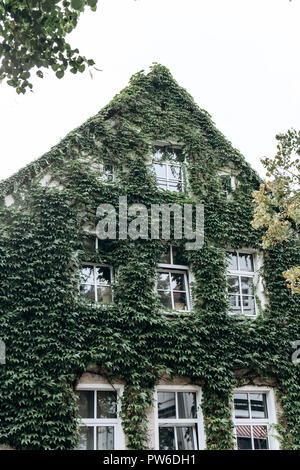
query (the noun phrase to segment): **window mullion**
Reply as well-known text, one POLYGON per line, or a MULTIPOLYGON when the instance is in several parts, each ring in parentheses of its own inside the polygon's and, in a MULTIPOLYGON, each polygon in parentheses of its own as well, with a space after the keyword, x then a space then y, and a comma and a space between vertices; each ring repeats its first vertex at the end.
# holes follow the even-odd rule
POLYGON ((192 425, 193 438, 194 442, 194 446, 195 450, 198 450, 199 448, 199 442, 197 442, 197 434, 198 434, 199 435, 199 431, 197 428, 198 432, 198 433, 196 432, 196 429, 197 423, 194 423, 193 427, 192 425))
POLYGON ((252 413, 251 404, 251 400, 250 396, 251 394, 249 393, 247 394, 248 398, 248 404, 249 412, 250 420, 252 420, 252 413))
POLYGON ((177 433, 177 428, 175 424, 173 427, 174 431, 175 445, 175 450, 178 450, 178 446, 177 433))
POLYGON ((93 267, 94 277, 94 285, 95 293, 94 297, 96 302, 98 301, 98 294, 97 290, 96 277, 96 266, 93 267))
POLYGON ((241 277, 240 275, 238 276, 239 280, 239 295, 240 299, 241 307, 242 314, 244 314, 243 303, 242 288, 241 277))
POLYGON ((185 290, 185 291, 187 306, 188 312, 190 309, 190 305, 189 290, 189 286, 188 282, 187 273, 184 273, 185 290))
POLYGON ((252 450, 254 450, 254 443, 253 430, 253 426, 251 423, 250 427, 251 437, 251 442, 252 450))
POLYGON ((172 310, 174 310, 174 304, 173 293, 172 282, 171 273, 169 270, 169 283, 171 296, 172 310))
POLYGON ((179 393, 175 392, 175 412, 176 420, 180 419, 178 417, 178 394, 179 393))

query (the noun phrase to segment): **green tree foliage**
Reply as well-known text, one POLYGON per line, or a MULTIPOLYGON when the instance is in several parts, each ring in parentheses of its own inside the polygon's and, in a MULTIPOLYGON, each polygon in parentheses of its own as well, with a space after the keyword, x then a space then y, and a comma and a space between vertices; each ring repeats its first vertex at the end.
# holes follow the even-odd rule
MULTIPOLYGON (((266 232, 263 237, 263 244, 265 248, 271 247, 283 241, 292 239, 299 240, 300 232, 300 133, 292 129, 285 134, 277 135, 278 145, 278 151, 274 158, 267 158, 262 161, 267 171, 267 177, 271 179, 261 184, 259 191, 254 192, 255 206, 254 220, 252 225, 256 228, 265 228, 266 232)), ((288 282, 287 287, 292 289, 293 293, 300 293, 300 266, 292 266, 282 273, 288 282)))
POLYGON ((34 69, 38 77, 43 78, 43 68, 51 68, 58 78, 62 78, 68 67, 72 73, 83 72, 86 66, 94 65, 94 61, 81 56, 78 49, 72 49, 65 38, 77 25, 80 14, 84 11, 85 7, 89 6, 95 12, 97 5, 97 0, 66 0, 62 1, 52 0, 2 0, 0 4, 0 36, 1 40, 0 47, 0 80, 6 79, 8 84, 16 89, 17 93, 24 93, 33 86, 30 82, 31 73, 34 69))

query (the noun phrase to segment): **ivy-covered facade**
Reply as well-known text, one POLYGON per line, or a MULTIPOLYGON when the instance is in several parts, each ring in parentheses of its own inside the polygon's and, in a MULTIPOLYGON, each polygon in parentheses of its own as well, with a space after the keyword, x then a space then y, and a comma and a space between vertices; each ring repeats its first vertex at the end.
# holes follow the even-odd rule
POLYGON ((286 242, 263 253, 261 246, 261 232, 250 227, 253 214, 252 192, 259 187, 260 179, 244 158, 215 127, 208 113, 197 106, 190 95, 178 85, 165 67, 155 64, 149 73, 140 72, 132 77, 129 85, 95 116, 69 134, 46 154, 0 184, 1 205, 0 244, 0 339, 6 345, 6 362, 0 365, 0 445, 16 449, 64 449, 85 448, 171 449, 300 448, 300 367, 292 361, 292 343, 300 338, 300 297, 289 293, 281 272, 300 263, 299 246, 286 242), (185 239, 132 239, 98 240, 94 233, 99 217, 95 213, 100 204, 111 204, 118 209, 121 196, 127 196, 127 204, 204 204, 204 247, 196 250, 185 250, 185 239))

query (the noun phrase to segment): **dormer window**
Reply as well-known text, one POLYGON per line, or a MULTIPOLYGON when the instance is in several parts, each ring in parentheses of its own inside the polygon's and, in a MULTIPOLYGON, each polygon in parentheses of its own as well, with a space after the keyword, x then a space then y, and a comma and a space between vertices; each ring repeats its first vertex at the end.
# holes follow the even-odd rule
POLYGON ((164 153, 161 148, 157 150, 153 158, 153 163, 156 176, 157 182, 158 187, 165 190, 174 191, 180 192, 183 191, 183 176, 182 165, 178 158, 178 151, 166 149, 164 153), (170 155, 165 160, 165 154, 170 155))

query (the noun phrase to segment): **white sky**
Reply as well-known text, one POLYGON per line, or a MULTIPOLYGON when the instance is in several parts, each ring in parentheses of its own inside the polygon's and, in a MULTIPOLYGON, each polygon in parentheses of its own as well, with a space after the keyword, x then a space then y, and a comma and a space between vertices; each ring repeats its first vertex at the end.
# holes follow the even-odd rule
POLYGON ((34 93, 27 92, 25 96, 20 96, 3 82, 0 87, 0 179, 7 177, 47 151, 69 132, 97 112, 106 104, 127 84, 131 75, 142 69, 147 70, 151 62, 158 62, 168 67, 179 84, 187 89, 199 105, 210 113, 217 126, 245 156, 248 161, 263 175, 260 157, 273 155, 276 149, 275 134, 293 127, 300 129, 300 0, 227 0, 99 0, 98 11, 94 13, 87 10, 81 17, 78 27, 69 37, 72 45, 79 48, 81 53, 94 60, 102 72, 93 71, 93 80, 88 73, 74 75, 69 73, 59 81, 52 71, 46 71, 44 79, 34 79, 34 93))

